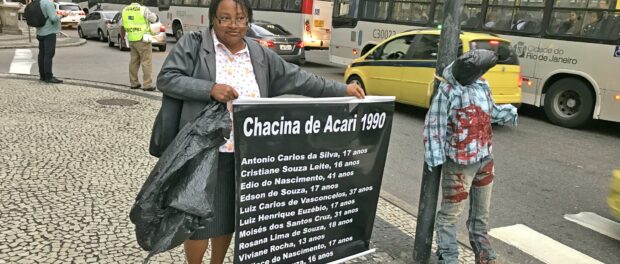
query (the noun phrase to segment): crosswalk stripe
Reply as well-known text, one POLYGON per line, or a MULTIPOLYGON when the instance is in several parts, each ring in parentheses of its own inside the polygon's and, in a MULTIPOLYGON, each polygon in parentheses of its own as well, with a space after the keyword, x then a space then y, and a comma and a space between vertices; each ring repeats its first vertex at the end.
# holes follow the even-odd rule
POLYGON ((545 263, 554 264, 563 264, 567 263, 576 264, 598 264, 603 263, 567 246, 548 237, 522 224, 515 225, 491 229, 489 233, 492 236, 503 241, 508 244, 512 245, 545 263))
POLYGON ((620 241, 620 223, 611 220, 603 217, 591 212, 582 212, 577 214, 568 214, 564 215, 565 219, 576 223, 602 234, 620 241))
POLYGON ((30 74, 31 68, 34 63, 32 51, 29 49, 16 49, 15 54, 10 66, 9 73, 22 74, 30 74))

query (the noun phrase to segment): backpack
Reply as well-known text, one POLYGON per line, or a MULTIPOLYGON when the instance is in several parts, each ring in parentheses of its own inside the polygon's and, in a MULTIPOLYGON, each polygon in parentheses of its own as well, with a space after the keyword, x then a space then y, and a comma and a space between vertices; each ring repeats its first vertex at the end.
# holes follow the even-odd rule
POLYGON ((25 17, 27 21, 27 25, 33 27, 41 27, 45 25, 47 18, 43 13, 41 8, 40 1, 42 0, 34 0, 26 6, 24 10, 24 17, 25 17))

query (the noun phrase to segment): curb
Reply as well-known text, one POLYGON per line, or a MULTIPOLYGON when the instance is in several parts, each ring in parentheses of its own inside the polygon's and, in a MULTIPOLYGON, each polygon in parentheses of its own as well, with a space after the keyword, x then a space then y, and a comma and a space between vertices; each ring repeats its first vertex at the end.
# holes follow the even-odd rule
MULTIPOLYGON (((63 80, 63 84, 71 85, 82 86, 101 89, 122 93, 138 96, 154 100, 161 100, 161 92, 156 93, 139 90, 133 90, 129 89, 129 86, 110 83, 92 81, 80 79, 68 78, 60 78, 63 80)), ((12 79, 30 81, 39 81, 38 75, 20 74, 0 73, 0 79, 12 79)), ((43 84, 46 85, 54 85, 52 84, 43 84)))
MULTIPOLYGON (((38 44, 32 43, 28 43, 24 44, 18 44, 6 46, 0 46, 0 49, 5 49, 26 48, 38 48, 38 44)), ((58 48, 67 47, 71 47, 84 45, 88 41, 84 39, 78 39, 80 40, 76 42, 66 43, 59 43, 55 46, 58 48)))

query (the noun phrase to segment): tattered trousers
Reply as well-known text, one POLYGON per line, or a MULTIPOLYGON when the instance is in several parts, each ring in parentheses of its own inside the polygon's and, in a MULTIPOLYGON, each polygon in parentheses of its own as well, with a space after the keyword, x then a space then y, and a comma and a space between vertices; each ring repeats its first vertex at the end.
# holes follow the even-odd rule
POLYGON ((479 162, 469 165, 459 165, 448 158, 442 169, 442 199, 441 206, 436 218, 436 226, 439 262, 449 264, 458 263, 458 245, 456 237, 456 223, 468 200, 470 205, 469 216, 467 222, 470 243, 476 256, 476 263, 485 263, 489 260, 495 259, 496 255, 490 244, 487 234, 490 202, 494 173, 493 157, 487 157, 479 162))

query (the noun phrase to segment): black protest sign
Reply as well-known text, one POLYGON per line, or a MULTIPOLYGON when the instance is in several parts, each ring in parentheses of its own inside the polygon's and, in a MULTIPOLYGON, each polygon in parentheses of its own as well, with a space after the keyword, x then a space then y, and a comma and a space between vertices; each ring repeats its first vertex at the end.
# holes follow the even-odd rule
POLYGON ((315 99, 267 99, 251 101, 238 100, 234 105, 233 124, 234 130, 237 188, 235 250, 234 263, 326 263, 369 250, 369 243, 375 216, 391 129, 394 107, 393 97, 372 97, 364 100, 343 98, 315 99))

